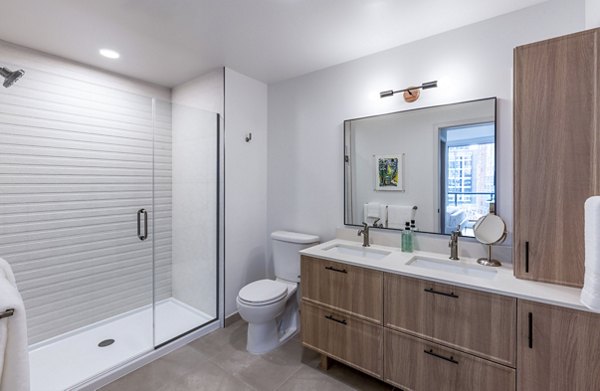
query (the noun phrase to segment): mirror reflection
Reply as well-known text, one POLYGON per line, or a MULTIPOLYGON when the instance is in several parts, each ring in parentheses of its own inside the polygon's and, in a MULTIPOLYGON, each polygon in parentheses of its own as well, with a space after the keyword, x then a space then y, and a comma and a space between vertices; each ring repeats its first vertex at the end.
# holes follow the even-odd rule
POLYGON ((488 249, 488 253, 487 257, 479 258, 477 261, 480 265, 498 267, 502 265, 501 262, 492 258, 492 245, 503 243, 507 235, 506 226, 502 218, 492 213, 490 213, 481 217, 475 224, 473 229, 475 238, 481 243, 487 245, 488 249))
POLYGON ((479 100, 417 109, 345 121, 344 132, 345 164, 345 225, 359 225, 365 222, 371 226, 389 229, 404 229, 408 226, 417 231, 444 234, 449 234, 459 227, 463 236, 473 236, 473 227, 482 216, 487 215, 491 204, 496 202, 495 172, 496 168, 495 140, 496 128, 496 97, 479 100))

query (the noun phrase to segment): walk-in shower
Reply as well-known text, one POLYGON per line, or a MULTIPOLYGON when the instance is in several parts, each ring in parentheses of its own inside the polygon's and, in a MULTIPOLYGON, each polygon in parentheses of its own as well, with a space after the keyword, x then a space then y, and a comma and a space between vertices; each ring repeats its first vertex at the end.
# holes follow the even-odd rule
POLYGON ((11 264, 27 311, 32 391, 63 390, 86 382, 218 319, 219 177, 219 118, 217 114, 130 92, 71 71, 50 71, 33 61, 0 68, 6 88, 23 75, 22 66, 28 75, 12 88, 0 91, 0 256, 11 264))

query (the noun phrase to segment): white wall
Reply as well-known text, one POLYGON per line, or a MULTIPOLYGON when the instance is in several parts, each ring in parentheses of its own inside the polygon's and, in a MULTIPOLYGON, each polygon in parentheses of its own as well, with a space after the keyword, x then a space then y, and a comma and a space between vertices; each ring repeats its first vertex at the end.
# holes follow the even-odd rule
POLYGON ((455 102, 493 96, 499 97, 498 108, 498 201, 499 213, 512 228, 512 54, 515 46, 582 30, 585 24, 585 0, 551 0, 539 5, 379 53, 360 59, 269 86, 268 195, 268 230, 285 229, 317 234, 324 240, 335 237, 335 228, 343 224, 343 120, 422 106, 455 102), (379 100, 378 91, 404 87, 435 79, 440 82, 439 88, 423 92, 419 101, 414 104, 406 104, 400 96, 379 100))
POLYGON ((152 240, 141 242, 136 235, 136 211, 141 208, 149 209, 156 225, 150 239, 156 239, 157 298, 171 297, 171 234, 170 230, 171 188, 171 106, 157 108, 154 123, 152 97, 169 100, 169 90, 111 74, 42 53, 0 42, 1 66, 26 69, 25 77, 9 89, 0 88, 0 253, 12 266, 27 310, 29 342, 34 343, 150 303, 153 297, 153 261, 152 240), (162 173, 153 185, 153 162, 154 158, 162 173), (153 211, 153 186, 162 194, 153 211))
POLYGON ((225 282, 225 312, 227 316, 237 312, 236 299, 239 290, 248 283, 266 277, 266 267, 267 240, 265 240, 267 227, 267 85, 227 68, 225 72, 225 152, 226 177, 225 182, 226 228, 225 238, 226 244, 225 255, 226 259, 225 282), (252 141, 246 142, 245 137, 248 132, 252 132, 252 141))
POLYGON ((586 17, 585 28, 587 29, 596 28, 600 27, 600 1, 596 0, 586 0, 586 17))
POLYGON ((175 87, 172 90, 172 103, 178 104, 216 113, 223 115, 224 105, 224 68, 219 68, 214 70, 175 87))

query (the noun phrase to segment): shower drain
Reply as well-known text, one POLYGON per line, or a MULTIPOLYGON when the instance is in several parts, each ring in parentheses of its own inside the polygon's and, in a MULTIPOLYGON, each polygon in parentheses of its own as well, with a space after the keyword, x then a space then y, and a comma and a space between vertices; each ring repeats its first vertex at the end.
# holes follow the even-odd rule
POLYGON ((116 341, 113 339, 106 339, 97 344, 100 347, 106 347, 111 345, 116 341))

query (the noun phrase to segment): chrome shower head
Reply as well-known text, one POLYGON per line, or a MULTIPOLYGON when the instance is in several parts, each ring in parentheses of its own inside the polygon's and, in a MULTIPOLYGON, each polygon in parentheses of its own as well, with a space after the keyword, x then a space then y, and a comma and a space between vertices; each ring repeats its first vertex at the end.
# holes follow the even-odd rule
POLYGON ((0 67, 0 75, 5 78, 3 85, 5 88, 9 88, 25 74, 25 72, 22 68, 16 71, 10 71, 9 69, 2 67, 0 67))

